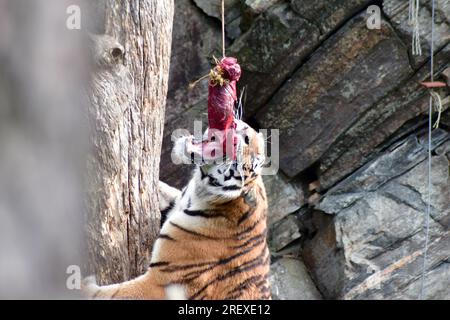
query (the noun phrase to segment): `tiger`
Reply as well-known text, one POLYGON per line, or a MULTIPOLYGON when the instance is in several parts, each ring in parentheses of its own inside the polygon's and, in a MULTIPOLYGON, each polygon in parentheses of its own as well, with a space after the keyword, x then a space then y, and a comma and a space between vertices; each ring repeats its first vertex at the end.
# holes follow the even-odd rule
MULTIPOLYGON (((101 299, 141 299, 246 300, 260 300, 271 299, 269 279, 270 255, 267 243, 267 213, 268 209, 266 193, 261 174, 265 160, 264 146, 265 142, 263 135, 241 120, 235 118, 236 146, 237 158, 231 161, 199 163, 195 166, 191 179, 182 191, 172 187, 160 181, 159 186, 160 209, 164 222, 153 247, 149 267, 145 274, 132 280, 118 284, 99 286, 91 282, 83 288, 90 298, 101 299)), ((198 144, 193 136, 182 136, 175 141, 172 153, 177 160, 188 161, 199 155, 198 144)))

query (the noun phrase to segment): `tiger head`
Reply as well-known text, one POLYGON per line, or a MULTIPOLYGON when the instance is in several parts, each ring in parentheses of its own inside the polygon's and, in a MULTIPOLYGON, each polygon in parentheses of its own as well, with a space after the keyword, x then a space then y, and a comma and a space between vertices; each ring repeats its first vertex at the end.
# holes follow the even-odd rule
POLYGON ((195 163, 199 167, 200 177, 203 182, 204 179, 211 192, 223 194, 225 193, 229 196, 238 196, 244 187, 261 175, 261 173, 265 160, 265 143, 263 134, 257 132, 245 122, 241 120, 235 119, 232 130, 226 132, 222 131, 215 131, 208 129, 204 133, 202 141, 196 141, 193 136, 182 137, 176 140, 172 155, 178 162, 189 163, 195 163))

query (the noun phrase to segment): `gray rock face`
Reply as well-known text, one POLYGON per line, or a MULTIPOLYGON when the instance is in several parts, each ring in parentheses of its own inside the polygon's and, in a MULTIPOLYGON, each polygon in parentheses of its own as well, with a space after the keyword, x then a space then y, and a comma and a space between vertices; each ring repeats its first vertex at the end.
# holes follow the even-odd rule
POLYGON ((273 224, 279 221, 291 213, 301 208, 305 203, 305 199, 303 191, 291 184, 280 174, 263 176, 264 183, 268 197, 269 207, 269 213, 268 220, 269 224, 273 224))
POLYGON ((348 129, 355 120, 369 109, 379 99, 403 80, 411 73, 406 50, 389 25, 384 21, 381 30, 374 32, 366 28, 365 16, 358 16, 352 20, 318 49, 308 62, 299 70, 292 77, 277 93, 266 106, 257 113, 256 118, 261 126, 267 128, 279 128, 282 139, 280 143, 280 167, 288 176, 293 177, 316 162, 337 138, 348 129))
POLYGON ((247 94, 253 98, 246 106, 246 115, 250 116, 264 103, 276 89, 306 56, 311 53, 313 48, 319 43, 319 33, 316 27, 298 15, 285 3, 272 7, 253 22, 249 30, 234 42, 227 53, 237 57, 243 69, 243 73, 240 82, 241 86, 247 86, 247 94))
MULTIPOLYGON (((241 9, 242 5, 240 0, 225 0, 224 7, 225 5, 225 18, 226 36, 232 39, 236 38, 241 34, 240 27, 241 16, 242 14, 241 9)), ((221 20, 221 0, 193 0, 197 7, 201 9, 204 13, 211 17, 221 20)))
MULTIPOLYGON (((427 168, 425 142, 422 137, 417 138, 413 135, 393 146, 325 194, 317 209, 335 216, 332 223, 307 245, 304 254, 306 264, 311 267, 318 285, 327 297, 351 299, 382 299, 418 297, 418 284, 423 256, 424 235, 423 228, 427 197, 427 168), (402 294, 396 292, 401 286, 402 294), (339 272, 335 272, 338 265, 339 272)), ((448 220, 450 216, 450 188, 449 161, 439 148, 450 142, 450 133, 443 131, 436 131, 433 137, 433 148, 437 152, 432 161, 432 185, 429 258, 427 272, 432 282, 448 273, 448 268, 438 267, 450 258, 450 237, 448 220)), ((443 295, 441 286, 434 287, 427 282, 429 298, 443 295)))
POLYGON ((252 10, 255 14, 259 14, 264 12, 269 8, 274 5, 282 1, 283 0, 245 0, 245 5, 252 10))
MULTIPOLYGON (((395 133, 409 120, 416 118, 421 114, 428 112, 429 102, 429 95, 427 90, 419 84, 429 79, 429 65, 424 65, 417 73, 374 105, 354 123, 347 131, 340 135, 337 139, 328 149, 321 158, 320 165, 320 180, 322 189, 327 189, 359 167, 369 159, 371 155, 382 148, 382 143, 395 133)), ((443 69, 445 65, 449 64, 448 53, 444 49, 435 56, 436 76, 440 76, 438 71, 443 69)), ((411 126, 410 131, 417 130, 418 121, 416 125, 411 126)), ((441 97, 446 97, 444 92, 441 97)), ((444 109, 449 107, 444 105, 444 109)))
POLYGON ((247 86, 248 96, 252 96, 252 101, 246 108, 246 113, 249 117, 254 114, 256 110, 264 105, 283 83, 304 61, 330 33, 369 2, 368 0, 333 1, 330 7, 330 1, 291 1, 291 5, 278 1, 249 1, 247 5, 253 8, 269 8, 250 24, 249 30, 238 39, 230 49, 230 53, 238 57, 242 63, 244 71, 241 83, 247 86), (268 6, 275 2, 280 4, 268 6))
POLYGON ((301 16, 310 21, 313 21, 320 29, 322 36, 326 36, 330 32, 349 17, 354 15, 365 8, 372 1, 364 0, 349 0, 345 1, 337 0, 320 1, 314 0, 291 0, 291 5, 294 11, 295 11, 301 16))
MULTIPOLYGON (((222 0, 193 0, 195 4, 209 16, 219 19, 221 19, 221 6, 222 0)), ((233 20, 238 16, 239 16, 240 0, 225 0, 224 4, 225 8, 225 22, 228 23, 233 20)))
POLYGON ((289 258, 282 258, 271 265, 271 274, 270 278, 272 294, 272 298, 276 300, 321 300, 322 298, 310 277, 306 268, 300 260, 289 258))
MULTIPOLYGON (((424 297, 425 299, 434 300, 449 300, 448 288, 450 287, 450 261, 446 261, 448 262, 443 262, 438 265, 427 274, 426 283, 424 287, 426 293, 424 297)), ((415 300, 419 296, 421 281, 415 281, 405 288, 400 288, 393 292, 392 299, 403 300, 415 300)), ((373 298, 377 297, 374 293, 373 298)))
POLYGON ((297 222, 295 216, 291 215, 285 218, 271 227, 269 231, 268 241, 271 252, 276 252, 282 249, 294 241, 300 238, 301 236, 297 222))
POLYGON ((442 121, 441 123, 448 128, 450 128, 450 111, 448 111, 444 113, 442 117, 442 121))

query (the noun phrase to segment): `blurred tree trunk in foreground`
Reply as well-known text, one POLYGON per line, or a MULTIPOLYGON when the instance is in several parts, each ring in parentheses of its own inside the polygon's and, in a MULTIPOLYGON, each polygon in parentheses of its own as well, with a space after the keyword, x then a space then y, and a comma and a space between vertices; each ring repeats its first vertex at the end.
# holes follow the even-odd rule
POLYGON ((70 0, 0 0, 0 299, 25 299, 70 298, 77 290, 69 291, 66 283, 68 275, 66 271, 70 265, 80 265, 79 252, 82 234, 82 175, 88 138, 85 134, 83 102, 80 93, 87 76, 86 53, 83 48, 83 40, 80 32, 66 28, 66 8, 74 3, 70 0))
POLYGON ((90 94, 91 104, 89 115, 93 145, 88 171, 89 189, 88 196, 87 237, 89 256, 88 271, 95 274, 99 284, 112 283, 132 278, 143 273, 148 266, 152 244, 158 233, 160 222, 157 193, 159 166, 170 60, 173 14, 173 1, 143 0, 139 1, 117 0, 103 0, 96 4, 96 11, 99 15, 104 35, 92 35, 95 67, 90 94))

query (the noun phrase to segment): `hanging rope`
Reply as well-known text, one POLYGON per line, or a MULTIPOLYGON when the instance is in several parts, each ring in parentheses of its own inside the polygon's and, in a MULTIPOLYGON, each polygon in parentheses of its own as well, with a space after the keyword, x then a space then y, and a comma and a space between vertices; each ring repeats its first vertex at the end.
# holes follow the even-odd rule
POLYGON ((409 0, 409 23, 412 27, 412 54, 415 55, 422 55, 422 51, 420 39, 420 31, 419 16, 420 4, 420 0, 409 0))
POLYGON ((225 46, 225 6, 224 1, 226 0, 222 0, 221 5, 221 12, 222 30, 222 54, 224 58, 226 57, 225 46))
MULTIPOLYGON (((429 238, 430 221, 431 203, 431 191, 432 183, 431 179, 432 165, 432 126, 433 100, 436 98, 433 98, 433 94, 430 95, 429 106, 428 133, 428 185, 427 206, 425 216, 425 240, 421 281, 419 300, 424 299, 425 295, 425 286, 427 263, 428 244, 429 238)), ((432 0, 431 35, 430 58, 430 74, 431 82, 435 81, 434 80, 434 52, 435 32, 434 28, 435 14, 435 0, 432 0)))
MULTIPOLYGON (((222 55, 224 59, 226 57, 226 53, 225 49, 226 45, 226 41, 225 20, 225 0, 221 0, 221 15, 222 35, 222 55)), ((191 90, 194 89, 197 84, 203 80, 209 78, 213 79, 217 76, 216 75, 212 69, 211 72, 194 81, 190 83, 188 87, 190 91, 191 90)), ((213 57, 215 64, 218 65, 220 60, 214 57, 213 57)))

